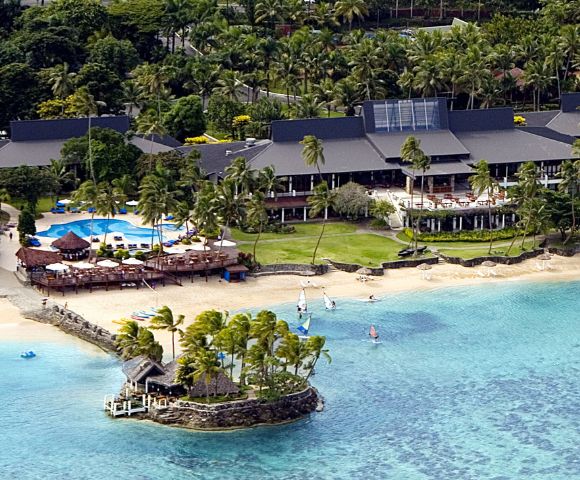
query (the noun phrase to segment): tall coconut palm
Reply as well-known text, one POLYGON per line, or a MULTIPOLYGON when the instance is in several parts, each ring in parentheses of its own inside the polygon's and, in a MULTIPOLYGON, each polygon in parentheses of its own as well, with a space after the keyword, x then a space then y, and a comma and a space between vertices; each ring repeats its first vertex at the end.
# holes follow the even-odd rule
MULTIPOLYGON (((137 128, 137 132, 145 136, 149 136, 150 144, 150 150, 149 154, 151 159, 152 159, 154 143, 154 139, 156 135, 161 136, 165 134, 166 130, 163 125, 161 117, 155 114, 151 110, 146 112, 142 112, 137 118, 136 124, 137 128)), ((154 165, 150 165, 150 169, 152 169, 154 165)))
POLYGON ((287 366, 294 366, 294 375, 298 375, 298 371, 303 365, 305 361, 311 354, 306 342, 302 342, 296 333, 288 333, 283 338, 275 353, 277 357, 279 357, 285 360, 283 364, 286 371, 287 366))
POLYGON ((402 146, 400 151, 401 159, 404 162, 410 163, 412 171, 410 181, 410 186, 411 204, 409 210, 409 215, 411 222, 413 235, 413 239, 415 242, 415 255, 417 248, 417 230, 418 226, 413 217, 414 203, 414 193, 415 173, 417 169, 421 169, 422 165, 426 164, 428 166, 429 162, 426 160, 426 156, 420 146, 421 142, 413 136, 408 136, 402 146))
POLYGON ((308 370, 308 374, 305 380, 308 381, 313 372, 316 365, 321 356, 325 358, 329 364, 332 360, 328 352, 328 349, 324 349, 326 338, 322 336, 312 336, 307 339, 306 343, 306 347, 310 354, 312 359, 307 366, 308 370))
POLYGON ((362 21, 367 14, 368 16, 368 8, 364 0, 338 0, 335 4, 335 13, 337 17, 342 17, 348 22, 349 26, 349 31, 352 30, 352 23, 354 18, 356 17, 362 21))
POLYGON ((315 118, 320 115, 323 104, 317 100, 316 96, 308 93, 303 95, 300 99, 291 106, 292 117, 298 119, 315 118))
POLYGON ((271 193, 275 199, 278 193, 284 190, 282 179, 276 176, 275 170, 275 166, 266 166, 258 172, 257 183, 257 188, 269 197, 271 193))
POLYGON ((571 197, 571 205, 572 223, 570 233, 564 241, 565 245, 573 236, 576 229, 576 196, 578 192, 580 183, 580 160, 568 160, 562 163, 560 172, 558 174, 562 181, 558 185, 558 190, 565 193, 569 193, 571 197))
POLYGON ((469 182, 474 193, 479 196, 485 192, 488 196, 488 217, 490 241, 489 246, 488 253, 491 254, 493 241, 492 214, 492 197, 494 192, 500 186, 491 175, 487 161, 482 159, 477 163, 475 165, 475 174, 469 177, 469 182))
POLYGON ((88 140, 88 161, 90 174, 95 186, 97 182, 93 166, 92 147, 91 133, 92 135, 91 121, 92 115, 98 115, 98 107, 107 105, 101 101, 96 101, 93 95, 89 92, 88 87, 84 86, 76 90, 71 103, 72 108, 80 115, 85 115, 88 119, 88 126, 87 130, 88 140))
POLYGON ((234 101, 238 101, 238 97, 241 84, 241 82, 238 77, 239 74, 233 70, 223 70, 221 73, 216 87, 214 87, 213 92, 227 97, 234 101))
POLYGON ((70 71, 69 63, 64 62, 63 64, 53 68, 48 78, 48 82, 55 97, 63 99, 70 95, 74 90, 74 80, 76 73, 70 71))
POLYGON ((225 168, 226 178, 233 182, 235 189, 235 193, 236 195, 240 194, 245 195, 251 191, 253 187, 255 179, 255 171, 251 169, 245 157, 239 157, 235 158, 229 166, 225 168))
POLYGON ((334 206, 334 201, 335 197, 334 193, 330 190, 326 181, 323 181, 315 186, 313 195, 307 198, 310 206, 309 217, 314 218, 323 212, 323 218, 320 233, 312 257, 312 264, 315 264, 316 255, 323 235, 325 230, 326 221, 328 216, 328 210, 334 206))
POLYGON ((335 91, 335 84, 331 78, 325 78, 319 83, 313 85, 313 90, 315 98, 317 103, 325 105, 327 112, 327 116, 330 117, 335 91))
POLYGON ((206 390, 206 400, 209 404, 209 385, 213 379, 215 382, 217 395, 217 391, 218 377, 223 371, 220 365, 220 362, 217 356, 217 352, 213 350, 199 349, 194 358, 195 371, 193 375, 195 381, 197 382, 203 380, 206 390))
POLYGON ((164 330, 171 333, 172 347, 172 358, 175 359, 175 333, 182 333, 180 327, 183 323, 185 318, 182 314, 175 316, 172 311, 168 306, 163 306, 158 310, 156 315, 150 320, 150 328, 154 330, 164 330))
MULTIPOLYGON (((80 185, 78 189, 74 192, 72 197, 74 202, 81 203, 91 211, 90 232, 90 236, 89 240, 92 244, 93 235, 94 219, 99 193, 96 184, 91 180, 87 180, 80 185)), ((89 248, 88 260, 90 260, 92 253, 92 248, 89 248)))
POLYGON ((123 358, 132 358, 138 355, 139 345, 138 337, 140 328, 137 322, 130 320, 124 320, 122 325, 119 329, 116 338, 116 344, 121 350, 123 358))
MULTIPOLYGON (((224 228, 223 236, 228 232, 230 226, 238 224, 241 220, 243 215, 243 203, 236 198, 235 191, 235 187, 230 179, 226 179, 216 186, 216 211, 220 221, 224 228)), ((219 250, 221 253, 222 246, 221 241, 220 244, 219 250)))
MULTIPOLYGON (((529 227, 533 214, 532 210, 528 207, 530 202, 534 200, 539 190, 540 186, 538 179, 537 166, 532 162, 525 162, 520 166, 516 175, 518 179, 518 183, 515 189, 518 197, 518 213, 522 219, 519 224, 523 226, 522 241, 521 249, 523 248, 529 227)), ((518 236, 517 234, 512 241, 506 253, 508 256, 518 236)))
POLYGON ((352 78, 348 77, 340 80, 335 84, 334 101, 335 105, 344 107, 346 116, 355 116, 355 107, 361 103, 361 95, 357 87, 356 83, 352 78))
POLYGON ((323 180, 320 166, 325 164, 324 149, 322 140, 313 135, 306 135, 300 143, 303 147, 301 155, 306 166, 312 167, 316 167, 319 175, 320 182, 324 181, 323 180))
POLYGON ((235 366, 235 358, 239 351, 239 339, 236 331, 228 326, 219 332, 214 340, 214 344, 218 349, 223 351, 230 356, 229 373, 230 378, 233 382, 233 370, 235 366))
POLYGON ((119 205, 125 201, 127 197, 110 184, 102 182, 97 185, 97 195, 95 207, 97 214, 106 216, 106 228, 103 243, 107 244, 107 237, 110 218, 116 215, 119 205))
POLYGON ((259 192, 255 192, 246 204, 246 220, 248 224, 258 230, 256 238, 254 242, 253 253, 254 261, 257 263, 256 249, 265 225, 268 223, 268 217, 265 205, 265 199, 263 193, 259 192))
POLYGON ((252 317, 250 313, 240 313, 233 316, 228 326, 228 328, 235 332, 236 338, 238 344, 237 349, 237 354, 239 355, 240 363, 240 385, 243 385, 245 380, 245 360, 248 349, 248 343, 250 336, 250 332, 252 321, 252 317))

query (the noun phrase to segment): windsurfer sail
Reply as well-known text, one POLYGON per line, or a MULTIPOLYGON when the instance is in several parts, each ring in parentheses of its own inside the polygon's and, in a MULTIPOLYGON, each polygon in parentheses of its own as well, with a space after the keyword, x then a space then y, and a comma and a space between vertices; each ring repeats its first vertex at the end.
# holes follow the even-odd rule
POLYGON ((323 297, 325 305, 325 308, 328 310, 334 310, 336 307, 336 303, 328 297, 326 293, 324 291, 323 293, 323 297))
POLYGON ((376 343, 379 341, 379 337, 378 333, 375 328, 374 325, 371 325, 370 328, 369 335, 374 343, 376 343))
POLYGON ((304 289, 303 288, 300 292, 297 307, 298 312, 301 317, 302 314, 307 312, 307 306, 306 297, 304 289))
POLYGON ((303 324, 296 328, 301 333, 306 336, 308 334, 310 327, 311 319, 311 315, 309 315, 307 319, 303 324))

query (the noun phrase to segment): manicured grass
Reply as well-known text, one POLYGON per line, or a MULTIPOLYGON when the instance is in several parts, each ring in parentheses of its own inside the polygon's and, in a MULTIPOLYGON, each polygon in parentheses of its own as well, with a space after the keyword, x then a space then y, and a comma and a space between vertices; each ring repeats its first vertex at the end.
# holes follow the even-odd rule
MULTIPOLYGON (((383 261, 398 260, 397 252, 402 248, 400 244, 390 239, 378 235, 368 234, 353 234, 347 235, 323 237, 317 255, 317 264, 324 258, 329 258, 337 262, 354 263, 366 266, 379 266, 383 261)), ((312 259, 312 254, 317 241, 316 237, 297 239, 293 240, 289 235, 287 242, 259 242, 257 249, 257 259, 261 264, 282 263, 310 263, 312 259)), ((242 251, 251 253, 254 245, 249 243, 240 245, 242 251)))
MULTIPOLYGON (((49 212, 52 207, 54 207, 56 202, 53 197, 41 197, 37 204, 37 213, 49 212)), ((8 203, 18 209, 22 209, 26 204, 25 200, 18 199, 14 198, 8 203)))
MULTIPOLYGON (((263 233, 259 240, 273 240, 277 239, 282 240, 292 240, 298 237, 317 237, 320 233, 322 226, 320 223, 299 223, 294 225, 296 231, 290 234, 278 233, 263 233)), ((327 223, 325 229, 325 236, 330 235, 354 233, 357 229, 356 225, 347 223, 327 223)), ((233 239, 239 241, 246 241, 253 242, 257 235, 243 232, 236 228, 231 228, 231 234, 233 239)))
MULTIPOLYGON (((490 255, 488 254, 489 249, 484 247, 480 248, 475 248, 439 249, 440 252, 446 255, 460 257, 465 259, 486 256, 490 255)), ((533 241, 526 241, 524 245, 524 250, 520 249, 521 244, 521 240, 516 242, 510 252, 510 256, 518 256, 524 251, 533 249, 532 248, 533 241)), ((509 247, 509 242, 507 245, 496 247, 492 247, 492 255, 498 255, 502 256, 505 255, 509 247)), ((538 242, 536 242, 536 249, 538 246, 538 242)))

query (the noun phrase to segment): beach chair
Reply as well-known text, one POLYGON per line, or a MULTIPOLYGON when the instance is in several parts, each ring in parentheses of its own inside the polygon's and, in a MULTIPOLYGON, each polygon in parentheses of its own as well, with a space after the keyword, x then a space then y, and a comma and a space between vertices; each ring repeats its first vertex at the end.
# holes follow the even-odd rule
POLYGON ((88 213, 96 213, 96 208, 94 207, 89 207, 87 210, 88 213))
POLYGON ((114 240, 117 241, 122 241, 123 237, 122 239, 122 236, 114 236, 114 240))
POLYGON ((128 244, 128 248, 131 250, 132 249, 136 249, 138 248, 137 244, 128 244))
POLYGON ((125 208, 120 208, 118 213, 121 214, 125 215, 126 213, 127 215, 127 209, 125 208))
POLYGON ((125 244, 123 243, 119 243, 115 245, 117 250, 121 249, 125 249, 125 244))
POLYGON ((141 243, 140 246, 143 249, 150 249, 150 244, 146 243, 141 243))

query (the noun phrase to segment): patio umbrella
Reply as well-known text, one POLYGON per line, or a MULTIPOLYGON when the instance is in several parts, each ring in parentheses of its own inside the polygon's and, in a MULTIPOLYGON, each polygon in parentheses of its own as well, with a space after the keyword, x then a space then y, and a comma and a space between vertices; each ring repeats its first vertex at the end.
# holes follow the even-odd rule
POLYGON ((67 199, 62 199, 64 200, 60 200, 56 203, 59 203, 63 205, 67 205, 73 202, 71 201, 73 200, 67 199))
POLYGON ((371 275, 372 273, 372 272, 369 268, 365 267, 361 267, 363 268, 359 268, 356 272, 356 274, 363 275, 371 275))
POLYGON ((50 264, 45 267, 47 271, 48 270, 56 272, 63 272, 68 270, 69 268, 68 266, 62 263, 53 263, 55 264, 50 264))
POLYGON ((196 243, 192 245, 191 249, 197 251, 209 251, 212 249, 206 245, 204 245, 200 243, 196 243))
POLYGON ((187 250, 185 248, 178 246, 174 246, 176 247, 168 247, 164 248, 164 252, 166 253, 173 254, 181 254, 186 253, 187 250))
POLYGON ((140 203, 139 202, 135 200, 130 200, 132 201, 128 201, 127 200, 126 205, 131 206, 136 206, 140 203))
POLYGON ((74 265, 73 266, 74 268, 79 269, 85 270, 92 269, 95 267, 93 264, 85 262, 81 262, 74 265))
POLYGON ((551 260, 551 255, 547 252, 544 253, 538 256, 538 259, 542 261, 542 265, 541 270, 545 270, 546 265, 546 261, 547 261, 551 260))
POLYGON ((144 262, 133 257, 130 257, 130 258, 123 260, 122 263, 126 265, 143 265, 144 262))
POLYGON ((235 247, 236 245, 236 243, 228 240, 222 239, 221 241, 217 241, 213 242, 214 247, 215 246, 228 247, 235 247))
POLYGON ((423 279, 427 279, 431 278, 427 275, 427 271, 432 269, 432 265, 426 263, 422 263, 416 267, 417 269, 421 270, 423 279))
POLYGON ((119 266, 119 263, 106 259, 107 260, 98 261, 96 265, 101 267, 108 268, 115 268, 119 266))

